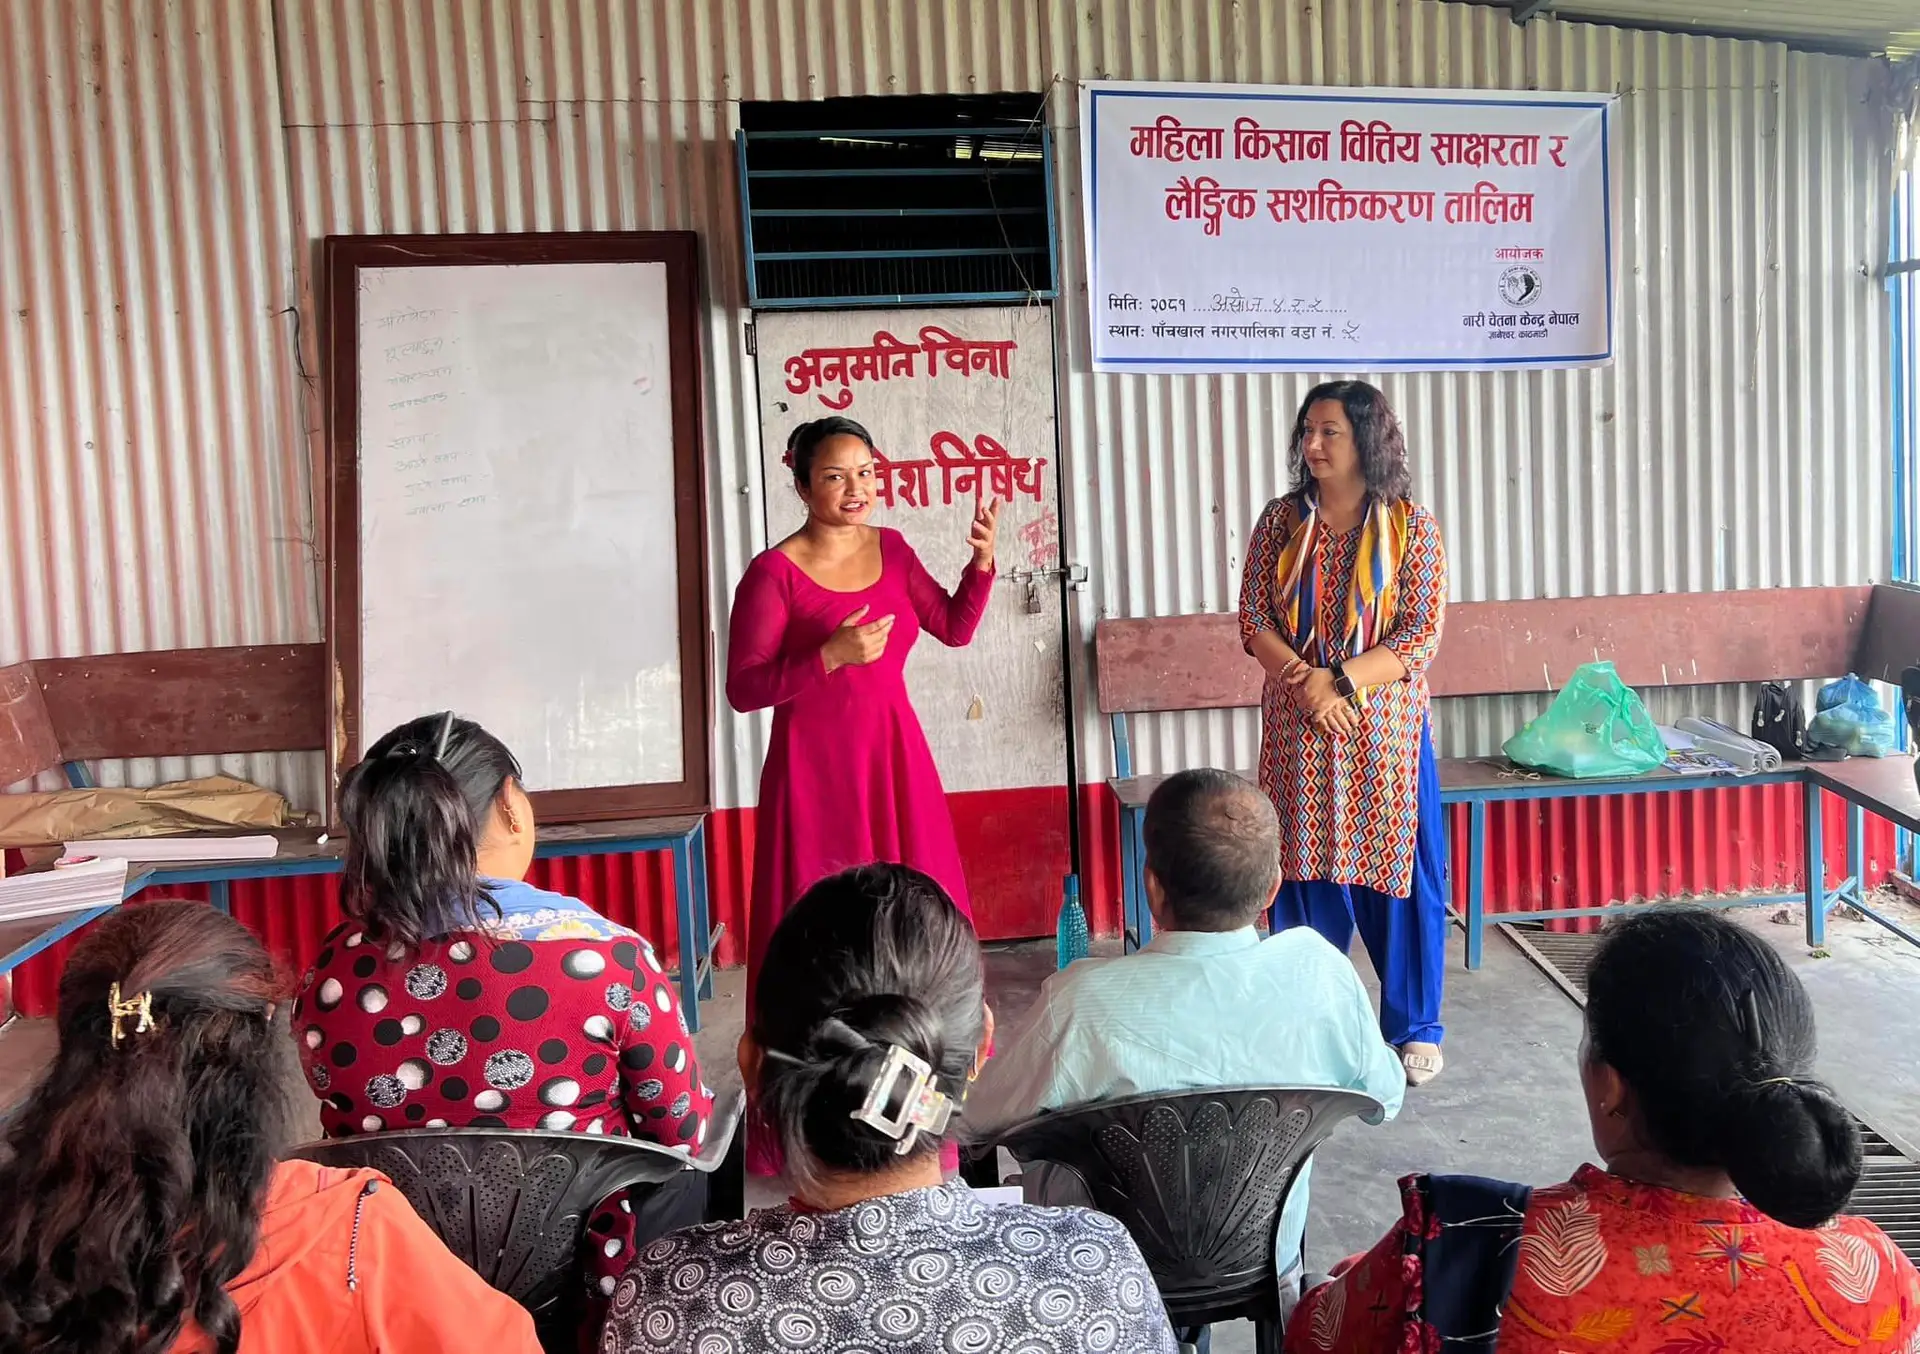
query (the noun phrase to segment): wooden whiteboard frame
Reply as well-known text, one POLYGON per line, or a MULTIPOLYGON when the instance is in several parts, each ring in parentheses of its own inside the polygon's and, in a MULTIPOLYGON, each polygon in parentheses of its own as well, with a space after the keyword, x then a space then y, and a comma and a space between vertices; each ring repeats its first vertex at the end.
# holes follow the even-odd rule
POLYGON ((331 509, 327 542, 327 620, 329 801, 336 821, 340 778, 361 756, 365 731, 358 727, 362 684, 359 477, 359 269, 368 268, 605 263, 660 263, 666 265, 681 681, 683 773, 678 782, 541 791, 531 795, 536 813, 545 822, 560 823, 706 812, 710 807, 710 733, 712 712, 702 412, 704 382, 699 339, 700 294, 698 236, 692 232, 574 232, 529 234, 328 236, 323 245, 328 483, 331 509))

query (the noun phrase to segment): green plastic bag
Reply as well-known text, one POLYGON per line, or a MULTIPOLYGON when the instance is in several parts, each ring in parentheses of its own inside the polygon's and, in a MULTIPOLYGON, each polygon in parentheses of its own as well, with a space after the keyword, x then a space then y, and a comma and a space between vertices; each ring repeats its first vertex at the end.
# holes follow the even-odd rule
POLYGON ((1568 778, 1624 777, 1641 774, 1663 765, 1668 755, 1665 743, 1640 698, 1620 680, 1611 661, 1582 665, 1544 713, 1527 725, 1504 744, 1505 755, 1516 764, 1568 778))

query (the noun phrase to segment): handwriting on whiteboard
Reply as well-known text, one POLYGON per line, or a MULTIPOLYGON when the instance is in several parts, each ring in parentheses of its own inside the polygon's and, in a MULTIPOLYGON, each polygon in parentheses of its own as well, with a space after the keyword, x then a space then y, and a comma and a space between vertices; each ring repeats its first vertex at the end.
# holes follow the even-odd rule
POLYGON ((400 310, 376 317, 373 322, 378 328, 391 329, 397 326, 419 324, 439 317, 447 313, 439 308, 404 307, 400 310))

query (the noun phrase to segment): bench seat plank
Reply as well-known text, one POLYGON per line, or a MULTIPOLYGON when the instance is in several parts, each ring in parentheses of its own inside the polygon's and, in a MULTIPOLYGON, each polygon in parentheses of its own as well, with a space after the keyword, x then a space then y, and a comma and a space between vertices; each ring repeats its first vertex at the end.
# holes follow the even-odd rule
MULTIPOLYGON (((1826 587, 1461 603, 1449 605, 1443 641, 1427 678, 1436 698, 1555 692, 1582 663, 1610 659, 1630 687, 1687 686, 1838 677, 1852 668, 1867 623, 1872 587, 1826 587)), ((1105 714, 1258 707, 1264 675, 1243 650, 1235 613, 1101 620, 1096 631, 1098 705, 1105 714)), ((1891 613, 1892 603, 1882 598, 1880 608, 1891 613)))
POLYGON ((37 660, 32 664, 65 762, 125 758, 299 752, 326 747, 325 646, 310 644, 171 650, 37 660))
MULTIPOLYGON (((1460 802, 1475 798, 1567 797, 1696 788, 1726 787, 1793 782, 1801 778, 1800 763, 1787 766, 1777 773, 1740 776, 1685 776, 1662 769, 1630 777, 1607 777, 1576 780, 1528 771, 1496 758, 1444 758, 1437 760, 1443 802, 1460 802)), ((1142 809, 1154 791, 1171 773, 1108 780, 1123 810, 1142 809)), ((1258 780, 1256 771, 1244 770, 1235 773, 1250 781, 1258 780)))

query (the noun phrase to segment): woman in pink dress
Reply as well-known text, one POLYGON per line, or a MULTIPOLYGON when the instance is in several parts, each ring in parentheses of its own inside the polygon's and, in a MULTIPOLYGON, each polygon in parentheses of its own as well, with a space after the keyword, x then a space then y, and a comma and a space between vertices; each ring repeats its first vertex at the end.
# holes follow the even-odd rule
MULTIPOLYGON (((752 561, 736 592, 730 625, 727 690, 730 705, 742 713, 770 707, 776 711, 760 785, 748 942, 750 993, 769 937, 787 908, 817 881, 860 864, 904 863, 933 877, 968 917, 971 911, 955 835, 941 780, 903 679, 906 659, 923 630, 951 648, 967 645, 981 621, 993 586, 997 499, 975 514, 968 539, 974 555, 952 595, 933 579, 898 531, 869 525, 877 490, 876 454, 870 434, 850 418, 831 417, 802 425, 790 436, 786 459, 809 514, 805 527, 752 561)), ((755 1151, 754 1165, 772 1165, 766 1153, 755 1151)))

